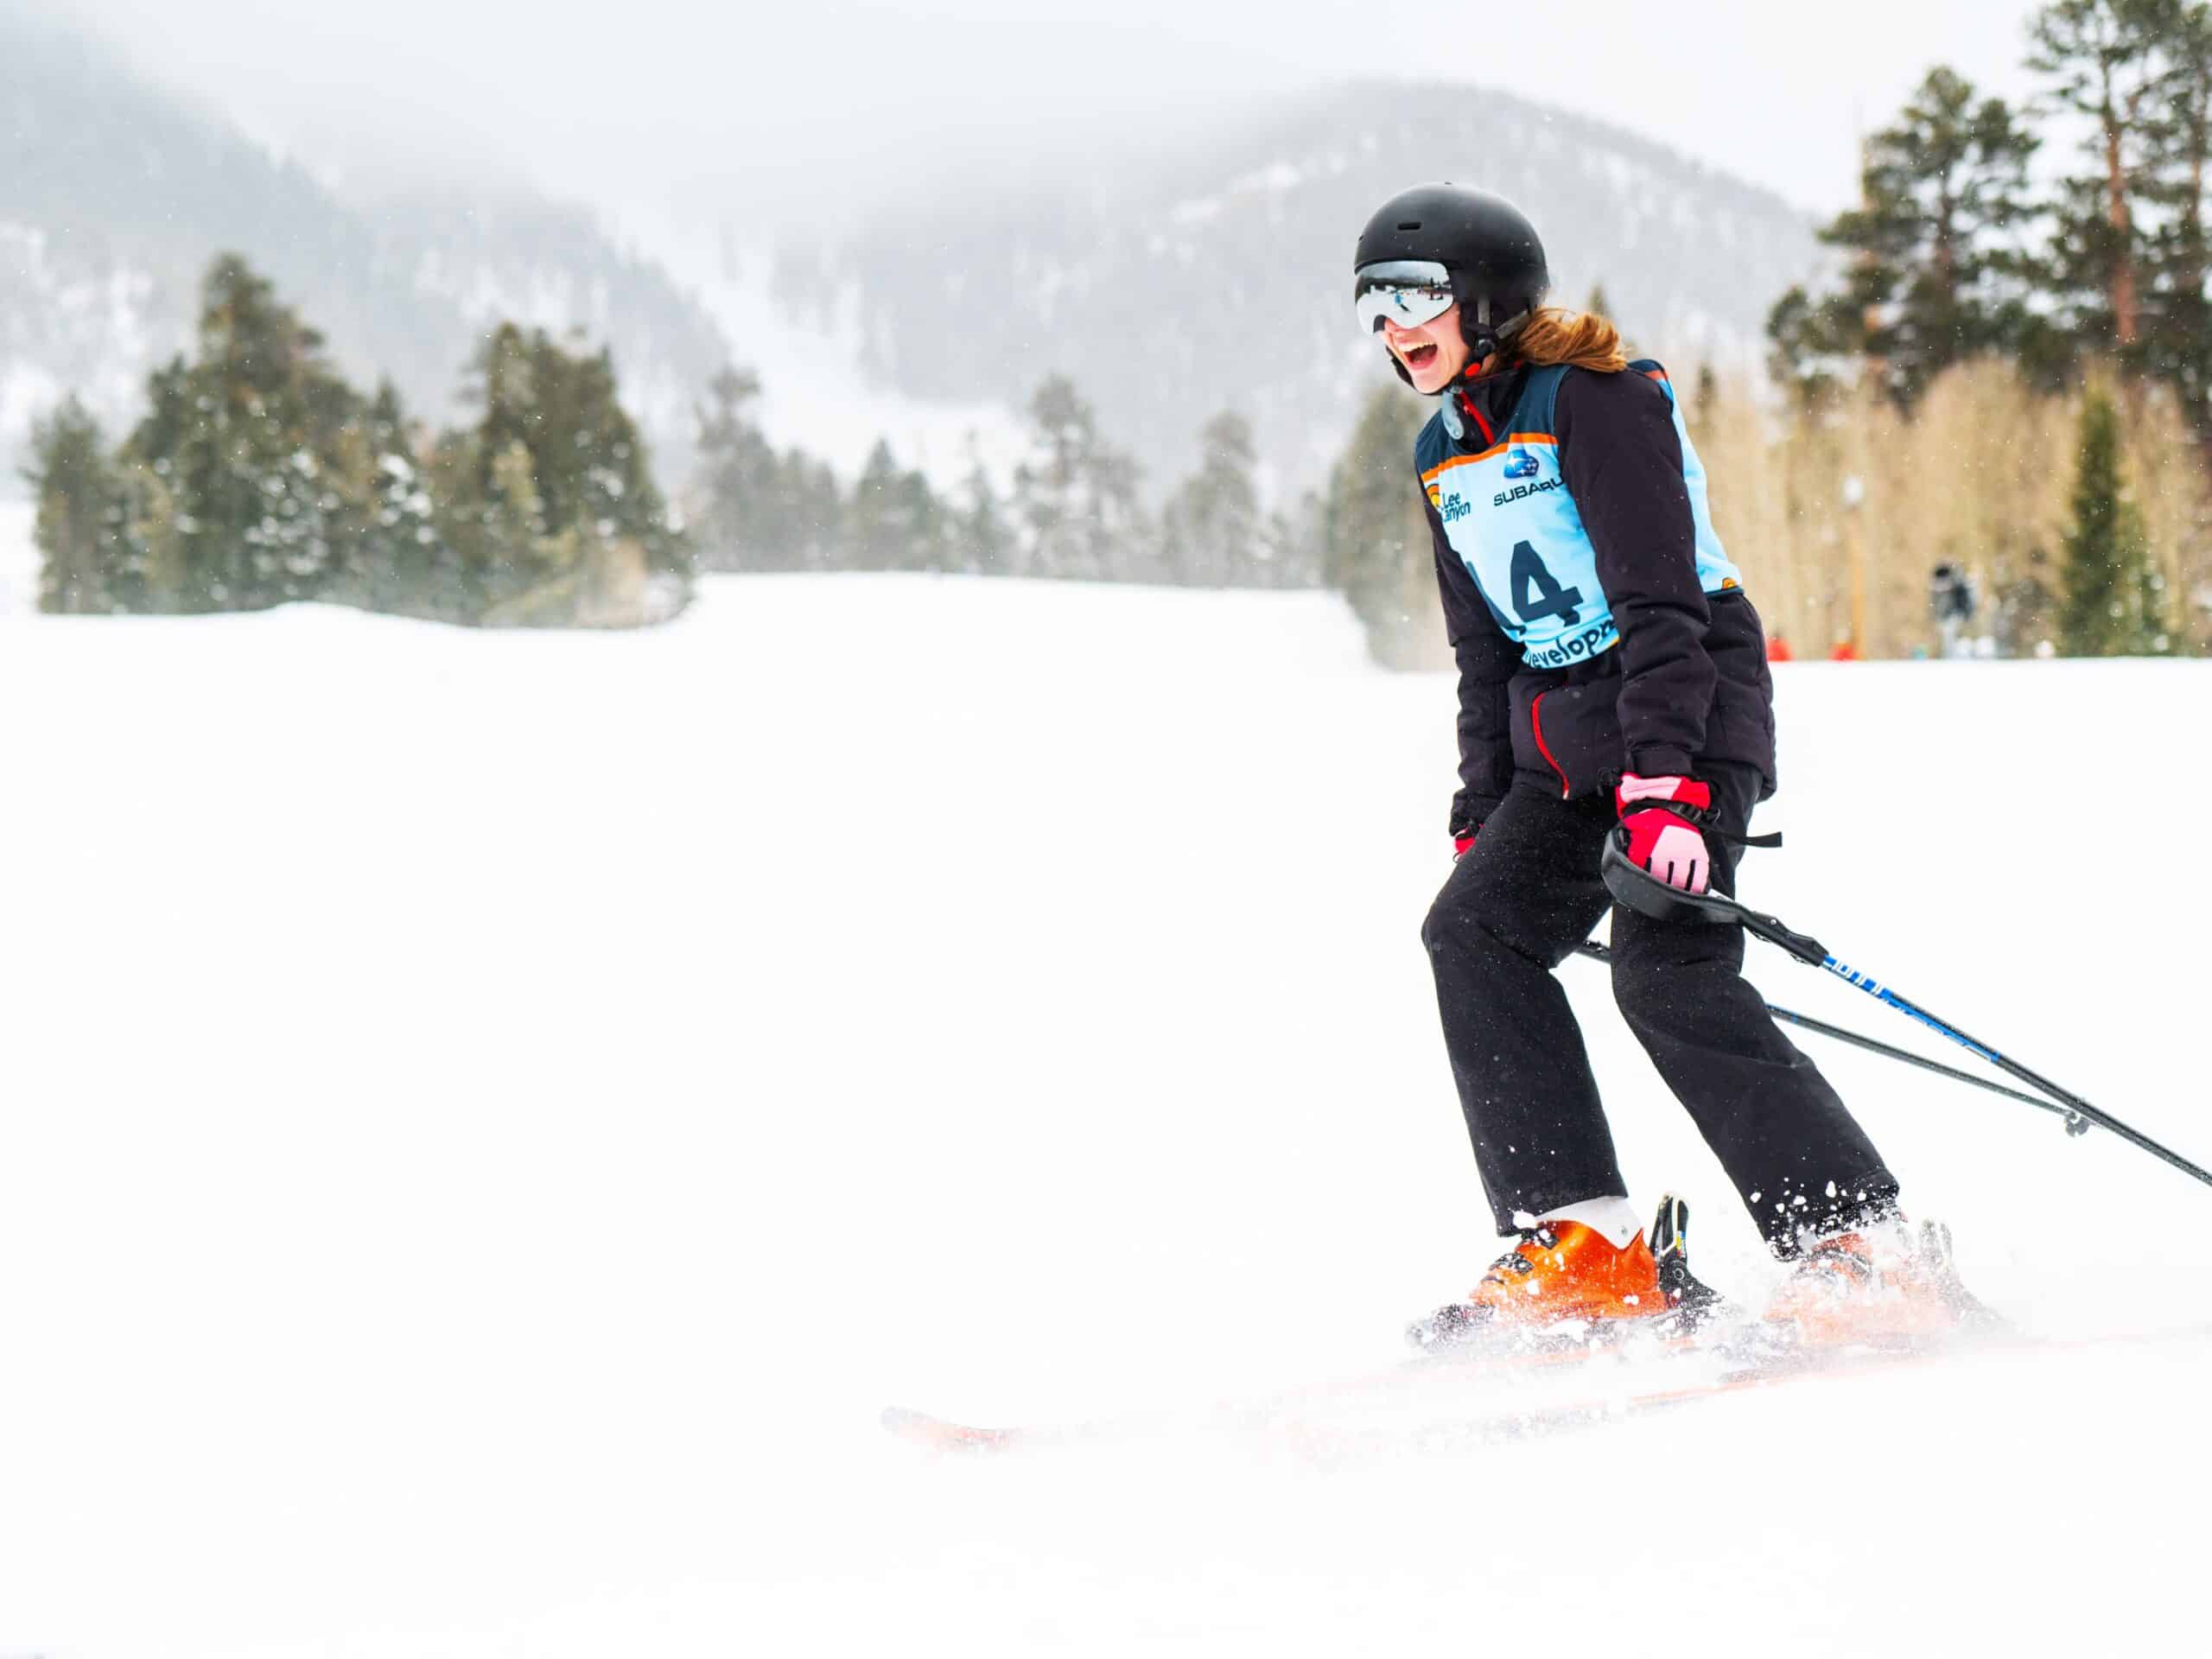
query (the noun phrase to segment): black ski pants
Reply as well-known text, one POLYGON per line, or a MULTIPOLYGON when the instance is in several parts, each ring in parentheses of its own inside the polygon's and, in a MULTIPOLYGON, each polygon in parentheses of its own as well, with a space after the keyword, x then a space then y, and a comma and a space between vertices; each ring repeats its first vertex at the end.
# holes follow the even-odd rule
MULTIPOLYGON (((1437 897, 1422 930, 1435 975, 1446 1041, 1481 1177, 1501 1235, 1516 1231, 1515 1214, 1535 1215, 1596 1197, 1628 1193, 1580 1030, 1554 970, 1582 944, 1611 903, 1600 877, 1600 854, 1617 818, 1609 794, 1565 801, 1554 781, 1521 773, 1437 897)), ((1893 1209, 1897 1185, 1866 1135, 1810 1061, 1781 1034, 1755 988, 1741 977, 1745 936, 1736 926, 1654 920, 1618 906, 1611 910, 1612 986, 1620 1012, 1713 1152, 1777 1256, 1794 1255, 1806 1237, 1847 1228, 1893 1209)), ((1759 782, 1754 769, 1712 764, 1700 769, 1722 829, 1744 833, 1759 782)), ((1708 834, 1715 887, 1733 893, 1733 847, 1708 834)))

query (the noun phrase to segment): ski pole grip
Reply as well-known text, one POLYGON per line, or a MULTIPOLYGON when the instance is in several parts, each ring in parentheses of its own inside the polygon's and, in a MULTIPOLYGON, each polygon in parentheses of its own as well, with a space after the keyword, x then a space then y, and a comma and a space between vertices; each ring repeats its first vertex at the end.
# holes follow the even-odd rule
POLYGON ((1753 911, 1724 893, 1711 890, 1695 894, 1673 887, 1637 867, 1627 855, 1625 830, 1617 830, 1607 839, 1601 860, 1601 876, 1611 895, 1627 908, 1660 921, 1697 922, 1739 925, 1810 965, 1825 966, 1828 953, 1818 941, 1793 931, 1775 917, 1753 911))
POLYGON ((1817 967, 1825 965, 1830 955, 1821 943, 1809 936, 1795 931, 1772 916, 1737 906, 1743 926, 1758 937, 1776 945, 1803 963, 1817 967))

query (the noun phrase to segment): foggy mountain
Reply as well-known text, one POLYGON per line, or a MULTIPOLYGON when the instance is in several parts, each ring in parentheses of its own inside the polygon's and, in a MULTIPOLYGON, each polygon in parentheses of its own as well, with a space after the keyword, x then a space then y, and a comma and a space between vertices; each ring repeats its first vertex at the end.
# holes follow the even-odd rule
MULTIPOLYGON (((1361 390, 1388 373, 1350 325, 1348 254, 1359 224, 1394 189, 1440 175, 1502 189, 1529 207, 1546 233, 1561 298, 1579 303, 1599 283, 1635 343, 1681 366, 1756 363, 1767 306, 1818 263, 1808 221, 1782 200, 1615 127, 1466 86, 1365 82, 1274 99, 1223 99, 1211 131, 1181 122, 1130 130, 1043 187, 1034 164, 942 159, 927 182, 838 244, 794 222, 728 224, 726 205, 702 195, 688 233, 710 257, 684 257, 681 237, 649 244, 656 258, 619 247, 588 210, 460 174, 436 188, 370 198, 334 185, 245 136, 222 114, 137 79, 114 53, 29 22, 0 0, 0 495, 16 492, 29 421, 76 390, 118 436, 139 412, 146 371, 188 345, 201 273, 218 251, 243 251, 328 339, 334 356, 358 385, 390 375, 419 417, 441 423, 459 414, 467 361, 484 327, 506 316, 612 346, 626 401, 653 443, 667 485, 681 486, 694 402, 711 372, 732 358, 761 370, 770 436, 827 454, 849 476, 877 435, 950 486, 965 470, 969 432, 1001 467, 1020 443, 1013 418, 1047 372, 1069 372, 1097 408, 1107 441, 1135 451, 1155 496, 1192 469, 1198 427, 1225 406, 1240 407, 1261 437, 1264 488, 1279 497, 1319 483, 1350 425, 1361 390), (727 252, 771 233, 779 253, 741 277, 727 252)), ((834 178, 822 200, 851 202, 834 178)))
POLYGON ((683 442, 696 392, 727 354, 715 325, 657 266, 624 255, 584 212, 514 189, 421 191, 371 200, 351 200, 244 137, 220 116, 138 80, 109 52, 0 8, 0 494, 16 488, 28 424, 71 390, 81 393, 117 436, 141 412, 146 371, 188 346, 205 268, 219 251, 242 251, 327 339, 334 359, 359 385, 389 375, 418 417, 441 422, 456 414, 467 362, 485 325, 504 317, 563 332, 573 326, 613 348, 626 402, 663 449, 683 442))
POLYGON ((1141 137, 1052 187, 1003 190, 970 173, 842 246, 785 251, 779 290, 796 309, 857 287, 871 366, 912 396, 1024 402, 1049 370, 1070 372, 1097 407, 1108 437, 1137 452, 1154 492, 1190 469, 1198 427, 1230 404, 1252 419, 1278 485, 1301 487, 1319 480, 1350 424, 1360 389, 1384 374, 1379 348, 1357 340, 1351 324, 1350 257, 1357 230, 1379 202, 1405 186, 1441 177, 1501 191, 1527 208, 1544 232, 1560 301, 1579 305, 1600 283, 1632 344, 1681 367, 1749 368, 1759 362, 1767 308, 1820 263, 1809 219, 1776 194, 1737 181, 1619 128, 1465 86, 1361 82, 1276 100, 1225 124, 1209 142, 1150 147, 1141 137))

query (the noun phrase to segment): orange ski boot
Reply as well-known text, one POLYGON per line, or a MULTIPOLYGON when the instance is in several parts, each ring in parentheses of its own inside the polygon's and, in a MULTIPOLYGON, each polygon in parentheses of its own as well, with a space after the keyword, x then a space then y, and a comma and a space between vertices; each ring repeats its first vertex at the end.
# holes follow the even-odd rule
POLYGON ((1953 1261, 1950 1230, 1940 1223, 1924 1222, 1915 1233, 1898 1217, 1814 1240, 1768 1302, 1768 1324, 1808 1346, 1864 1344, 1904 1347, 1994 1320, 1994 1316, 1963 1287, 1953 1261))
POLYGON ((1626 1248, 1616 1248, 1604 1235, 1580 1223, 1554 1222, 1524 1230, 1516 1247, 1495 1262, 1463 1302, 1451 1304, 1408 1329, 1408 1341, 1424 1353, 1448 1350, 1498 1331, 1525 1332, 1563 1324, 1650 1318, 1670 1311, 1656 1258, 1640 1230, 1626 1248))

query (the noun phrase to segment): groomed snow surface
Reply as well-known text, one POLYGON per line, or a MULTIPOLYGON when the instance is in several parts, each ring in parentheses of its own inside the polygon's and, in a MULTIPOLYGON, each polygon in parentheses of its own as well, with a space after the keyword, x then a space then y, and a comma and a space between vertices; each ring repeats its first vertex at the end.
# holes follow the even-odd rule
MULTIPOLYGON (((1216 1402, 1263 1402, 1391 1368, 1403 1321, 1465 1289, 1494 1254, 1439 1038, 1418 922, 1448 865, 1452 685, 1372 671, 1336 601, 908 578, 722 578, 670 630, 626 636, 490 636, 311 608, 209 621, 0 621, 9 792, 0 1232, 0 1654, 78 1659, 792 1654, 2056 1654, 2203 1651, 2212 1194, 2107 1136, 1805 1037, 1905 1179, 1910 1205, 1953 1223, 1967 1282, 2045 1347, 1779 1388, 1525 1441, 1455 1443, 1433 1391, 1348 1451, 1206 1414, 1216 1402), (1137 1419, 1090 1442, 988 1460, 934 1458, 880 1431, 889 1402, 988 1423, 1137 1419)), ((1787 851, 1754 855, 1747 897, 2151 1132, 2212 1160, 2204 1067, 2212 664, 1796 665, 1780 672, 1787 851)), ((1684 1191, 1706 1275, 1754 1300, 1776 1277, 1716 1167, 1622 1028, 1597 967, 1567 965, 1639 1205, 1684 1191)), ((1934 1052, 1908 1021, 1769 950, 1754 972, 1776 999, 1934 1052)))

